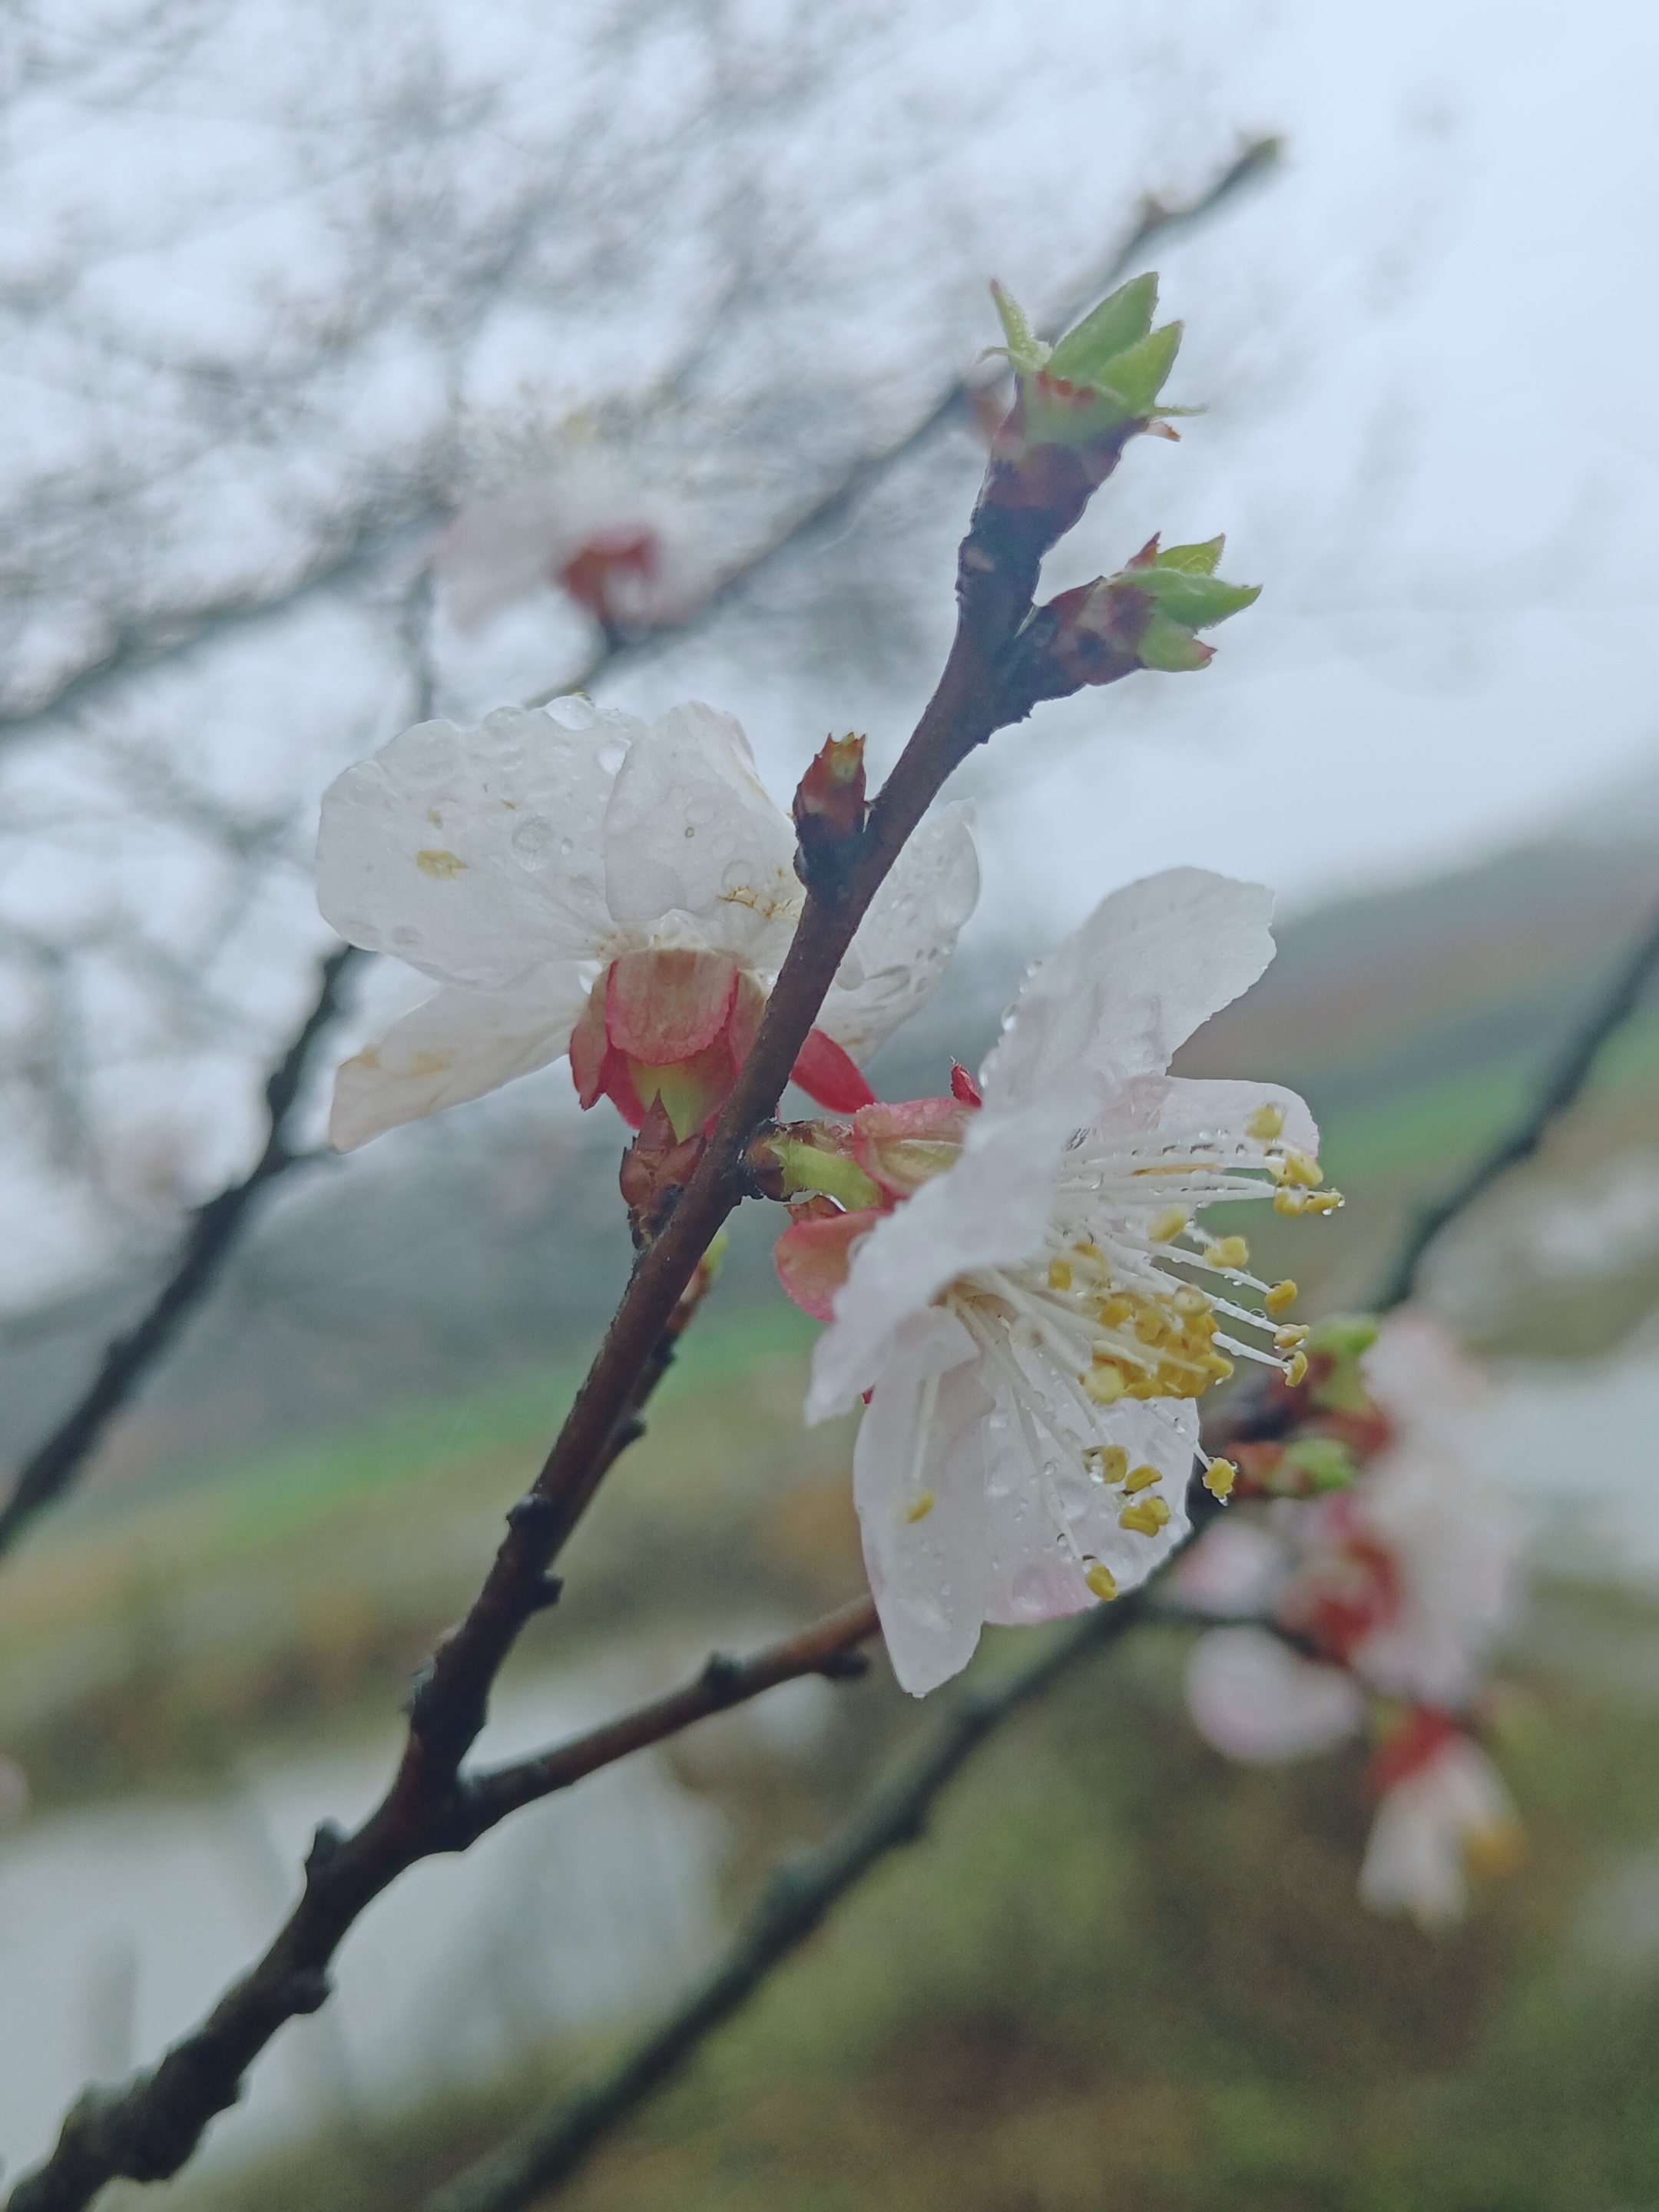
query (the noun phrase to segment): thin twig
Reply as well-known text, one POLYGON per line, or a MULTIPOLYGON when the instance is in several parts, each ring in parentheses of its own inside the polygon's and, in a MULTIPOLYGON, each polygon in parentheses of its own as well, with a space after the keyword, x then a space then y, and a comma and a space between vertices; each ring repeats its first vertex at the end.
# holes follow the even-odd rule
MULTIPOLYGON (((252 1212, 251 1201, 265 1182, 325 1156, 285 1152, 280 1164, 265 1164, 199 1208, 169 1274, 144 1317, 129 1334, 110 1346, 87 1393, 26 1464, 0 1516, 0 1556, 37 1512, 70 1489, 105 1429, 175 1341, 179 1328, 217 1275, 252 1212), (204 1239, 210 1247, 204 1270, 198 1245, 204 1239)), ((0 719, 0 732, 16 735, 58 714, 91 704, 121 680, 166 664, 230 629, 280 614, 315 592, 356 580, 391 551, 410 545, 418 526, 406 522, 393 536, 360 532, 340 556, 264 603, 234 599, 199 612, 187 635, 160 646, 128 640, 43 704, 0 719)), ((590 688, 605 674, 652 649, 661 649, 711 618, 775 562, 838 523, 860 495, 929 442, 964 407, 970 386, 959 380, 908 433, 888 449, 855 459, 833 489, 732 572, 684 624, 643 637, 610 640, 558 690, 590 688)), ((1054 328, 1063 328, 1132 265, 1152 239, 1195 225, 1276 165, 1281 142, 1267 137, 1253 143, 1194 201, 1172 210, 1148 200, 1135 228, 1054 328)), ((416 667, 415 720, 430 715, 434 687, 426 635, 431 601, 431 571, 423 566, 405 597, 402 629, 405 651, 416 667)), ((318 1044, 336 1009, 328 977, 277 1072, 318 1044)), ((424 520, 434 524, 447 511, 433 507, 424 520)), ((556 694, 549 690, 527 703, 542 704, 556 694)), ((367 957, 353 952, 341 964, 367 957)))
POLYGON ((1092 1609, 1048 1639, 997 1680, 969 1682, 948 1699, 945 1717, 920 1752, 908 1759, 827 1842, 778 1866, 757 1904, 715 1966, 672 2011, 599 2073, 434 2195, 425 2212, 512 2212, 567 2179, 591 2148, 669 2080, 817 1925, 830 1909, 895 1848, 920 1838, 933 1802, 979 1747, 1019 1708, 1049 1688, 1069 1669, 1121 1637, 1146 1610, 1138 1594, 1092 1609))
MULTIPOLYGON (((732 604, 781 559, 841 526, 861 496, 927 446, 967 411, 975 386, 965 377, 951 383, 925 415, 890 445, 854 459, 834 486, 725 577, 700 605, 687 627, 700 624, 732 604)), ((1270 136, 1249 143, 1231 163, 1192 201, 1173 209, 1146 199, 1133 230, 1079 289, 1070 305, 1045 327, 1044 335, 1056 338, 1135 265, 1152 240, 1198 225, 1249 185, 1270 173, 1282 156, 1283 141, 1270 136)), ((606 644, 580 672, 524 702, 531 707, 544 705, 561 692, 586 689, 615 666, 670 650, 684 629, 665 629, 606 644)))
POLYGON ((1484 1154, 1444 1197, 1418 1212, 1408 1226, 1399 1249, 1372 1297, 1371 1310, 1386 1311, 1410 1298, 1426 1252, 1446 1228, 1510 1169, 1527 1161, 1537 1152, 1551 1124, 1576 1103, 1604 1046, 1635 1011, 1646 985, 1659 969, 1659 913, 1657 909, 1644 926, 1600 994, 1548 1068, 1524 1116, 1484 1154))
POLYGON ((265 1087, 266 1141, 250 1172, 197 1209, 168 1275, 137 1324, 107 1345, 94 1377, 80 1401, 26 1461, 0 1513, 0 1554, 10 1547, 36 1515, 64 1493, 85 1464, 112 1418, 129 1402, 213 1285, 258 1202, 278 1180, 311 1156, 290 1149, 287 1139, 288 1121, 319 1045, 339 1011, 340 987, 347 971, 366 956, 345 945, 323 961, 316 997, 265 1087))

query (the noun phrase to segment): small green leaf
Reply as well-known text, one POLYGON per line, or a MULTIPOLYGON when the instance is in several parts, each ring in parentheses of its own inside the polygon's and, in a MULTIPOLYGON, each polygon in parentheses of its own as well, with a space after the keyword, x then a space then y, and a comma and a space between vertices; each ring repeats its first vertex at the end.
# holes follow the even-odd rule
POLYGON ((881 1205, 881 1191, 849 1158, 790 1138, 780 1137, 772 1139, 769 1146, 782 1168, 785 1195, 793 1196, 808 1191, 826 1194, 850 1212, 881 1205))
POLYGON ((1285 1449, 1283 1462, 1307 1476, 1316 1492, 1328 1492, 1347 1487, 1356 1480, 1359 1468, 1349 1447, 1338 1439, 1317 1435, 1299 1437, 1285 1449))
POLYGON ((1170 372, 1182 340, 1183 325, 1176 321, 1151 333, 1104 364, 1090 380, 1092 386, 1130 417, 1145 417, 1153 411, 1158 393, 1170 372))
POLYGON ((1378 1335, 1378 1323, 1373 1316, 1364 1315, 1333 1315, 1315 1324, 1306 1347, 1310 1353, 1356 1357, 1370 1348, 1378 1335))
POLYGON ((1126 580, 1132 577, 1136 588, 1146 592, 1171 620, 1194 629, 1213 626, 1252 604, 1260 595, 1261 587, 1232 585, 1215 577, 1170 568, 1161 560, 1146 568, 1125 572, 1126 580))
POLYGON ((1051 349, 1036 336, 1024 311, 999 283, 994 281, 990 289, 1004 331, 1009 360, 1018 374, 1027 376, 1043 368, 1049 361, 1051 349))
POLYGON ((1149 272, 1124 284, 1090 312, 1055 347, 1049 366, 1052 374, 1079 383, 1096 384, 1107 363, 1149 335, 1158 296, 1158 276, 1149 272))
POLYGON ((1192 574, 1213 575, 1225 544, 1224 535, 1218 535, 1213 538, 1199 544, 1176 545, 1163 549, 1155 557, 1158 567, 1192 574))
POLYGON ((1213 648, 1200 641, 1189 630, 1156 611, 1151 614, 1133 651, 1143 667, 1164 672, 1191 672, 1205 667, 1213 656, 1213 648))

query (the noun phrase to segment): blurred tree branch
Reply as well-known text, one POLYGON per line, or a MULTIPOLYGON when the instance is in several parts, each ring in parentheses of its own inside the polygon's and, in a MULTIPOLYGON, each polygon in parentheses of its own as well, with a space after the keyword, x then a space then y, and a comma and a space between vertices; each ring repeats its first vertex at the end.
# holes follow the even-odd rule
POLYGON ((812 1932, 828 1911, 895 1849, 921 1838, 933 1802, 984 1742, 1020 1709, 1146 1617, 1145 1594, 1136 1591, 1109 1606, 1097 1606, 1042 1642, 1030 1656, 989 1682, 976 1678, 947 1695, 945 1715, 927 1740, 824 1844, 781 1862, 773 1871, 757 1905, 714 1968, 677 2006, 603 2069, 433 2196, 425 2212, 512 2212, 566 2180, 590 2149, 663 2085, 812 1932))
POLYGON ((1397 1252, 1379 1281, 1371 1302, 1374 1310, 1387 1311, 1412 1297, 1424 1258, 1442 1233, 1510 1170, 1525 1163, 1537 1152, 1552 1124, 1576 1103, 1604 1047, 1637 1009, 1647 985, 1659 970, 1659 911, 1654 911, 1547 1071, 1524 1115, 1480 1157, 1444 1197, 1419 1210, 1407 1224, 1397 1252))

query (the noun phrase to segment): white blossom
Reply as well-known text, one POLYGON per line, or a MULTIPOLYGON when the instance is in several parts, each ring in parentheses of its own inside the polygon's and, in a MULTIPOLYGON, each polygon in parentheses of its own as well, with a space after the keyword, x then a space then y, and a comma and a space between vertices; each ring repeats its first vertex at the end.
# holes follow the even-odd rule
MULTIPOLYGON (((678 1109, 658 1069, 690 1066, 702 1085, 687 1112, 705 1108, 740 1060, 803 908, 791 823, 761 786, 743 730, 734 718, 695 702, 673 708, 653 725, 572 696, 541 710, 502 709, 465 731, 442 720, 417 725, 339 777, 325 796, 319 845, 319 905, 348 940, 410 963, 443 988, 338 1071, 331 1138, 343 1150, 560 1059, 586 1018, 594 1067, 584 1103, 605 1088, 635 1120, 648 1091, 678 1109)), ((820 1017, 817 1034, 843 1068, 868 1054, 936 986, 977 892, 977 863, 963 808, 945 809, 916 836, 872 904, 820 1017)))
POLYGON ((1275 1326, 1291 1287, 1256 1283, 1243 1238, 1212 1239, 1194 1226, 1200 1211, 1218 1201, 1275 1197, 1294 1212, 1335 1202, 1316 1186, 1316 1131, 1302 1100, 1279 1087, 1170 1078, 1169 1057, 1200 1023, 1254 982, 1272 957, 1269 892, 1196 870, 1176 870, 1114 893, 1026 982, 981 1077, 983 1097, 954 1163, 876 1224, 858 1246, 815 1357, 806 1417, 819 1421, 871 1394, 854 1454, 854 1489, 871 1581, 899 1680, 920 1695, 965 1665, 985 1622, 1033 1622, 1060 1616, 1144 1580, 1187 1532, 1186 1489, 1199 1434, 1195 1398, 1240 1356, 1292 1364, 1303 1331, 1275 1326), (1266 1294, 1267 1313, 1239 1303, 1250 1291, 1266 1294))

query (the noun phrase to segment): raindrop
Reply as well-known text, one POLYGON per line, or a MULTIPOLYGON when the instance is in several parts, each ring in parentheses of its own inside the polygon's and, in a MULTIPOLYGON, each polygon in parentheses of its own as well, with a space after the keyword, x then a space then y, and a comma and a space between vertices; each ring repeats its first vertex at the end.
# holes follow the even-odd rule
MULTIPOLYGON (((508 842, 515 856, 526 866, 536 866, 543 864, 551 856, 556 842, 554 826, 545 817, 529 817, 516 827, 508 842)), ((562 840, 562 848, 567 854, 570 849, 570 840, 562 840)))

